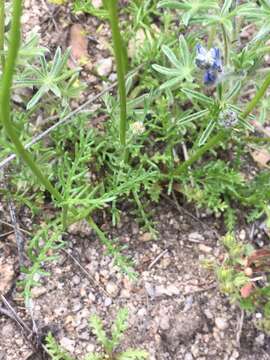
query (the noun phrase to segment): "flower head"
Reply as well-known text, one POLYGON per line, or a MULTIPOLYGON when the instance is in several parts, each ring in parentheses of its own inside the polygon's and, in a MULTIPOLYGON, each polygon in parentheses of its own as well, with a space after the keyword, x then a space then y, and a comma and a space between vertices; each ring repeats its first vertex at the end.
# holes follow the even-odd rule
POLYGON ((204 74, 204 84, 208 86, 214 85, 217 79, 217 73, 216 71, 211 69, 207 69, 204 74))
POLYGON ((144 133, 145 131, 145 127, 142 121, 137 121, 135 122, 130 125, 131 131, 133 135, 140 135, 144 133))
POLYGON ((238 122, 238 116, 236 112, 230 109, 227 109, 223 111, 219 114, 219 123, 220 125, 226 127, 224 128, 229 128, 236 125, 238 122))
POLYGON ((197 66, 201 69, 212 69, 216 70, 220 72, 222 71, 222 67, 220 49, 218 48, 211 48, 208 52, 201 44, 197 44, 196 47, 196 56, 195 61, 197 66))
POLYGON ((219 48, 211 48, 210 50, 206 50, 201 44, 197 44, 196 47, 196 55, 195 62, 197 66, 201 69, 205 70, 204 79, 204 84, 207 85, 214 85, 218 77, 218 72, 222 72, 222 68, 221 53, 219 48))

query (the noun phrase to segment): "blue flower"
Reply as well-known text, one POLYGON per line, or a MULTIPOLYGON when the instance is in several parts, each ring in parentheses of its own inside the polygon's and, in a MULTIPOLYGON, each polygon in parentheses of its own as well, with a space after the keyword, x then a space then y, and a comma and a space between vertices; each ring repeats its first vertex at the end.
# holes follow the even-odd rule
POLYGON ((217 80, 218 76, 217 72, 222 72, 222 68, 221 53, 219 48, 211 48, 208 52, 201 44, 197 44, 196 47, 196 55, 195 62, 198 67, 203 70, 205 70, 204 79, 204 84, 207 85, 211 85, 215 84, 216 80, 217 80))
POLYGON ((214 85, 217 79, 217 74, 216 70, 211 69, 207 69, 204 74, 204 84, 209 86, 214 85))
POLYGON ((201 44, 197 44, 196 47, 196 56, 195 61, 197 66, 201 69, 214 69, 220 72, 222 71, 222 66, 220 50, 219 48, 211 48, 208 52, 201 44))

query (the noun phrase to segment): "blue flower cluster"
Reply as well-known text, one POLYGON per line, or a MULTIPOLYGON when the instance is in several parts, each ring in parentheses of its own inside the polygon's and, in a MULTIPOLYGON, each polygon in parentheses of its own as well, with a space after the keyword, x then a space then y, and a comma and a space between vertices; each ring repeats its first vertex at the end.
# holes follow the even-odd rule
POLYGON ((205 70, 204 77, 204 84, 207 85, 214 85, 218 77, 218 72, 222 72, 222 65, 220 49, 218 48, 211 48, 208 52, 202 45, 198 44, 196 46, 196 56, 195 61, 197 66, 201 69, 205 70))

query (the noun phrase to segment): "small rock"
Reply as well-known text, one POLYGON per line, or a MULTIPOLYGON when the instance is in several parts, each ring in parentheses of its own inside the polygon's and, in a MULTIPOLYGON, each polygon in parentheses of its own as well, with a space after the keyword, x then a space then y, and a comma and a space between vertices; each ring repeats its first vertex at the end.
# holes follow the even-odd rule
POLYGON ((90 339, 90 335, 88 331, 86 331, 81 333, 78 335, 78 337, 79 339, 85 341, 89 341, 90 339))
POLYGON ((118 295, 119 291, 119 290, 118 286, 114 283, 115 282, 109 281, 106 286, 106 290, 111 297, 112 295, 112 298, 114 298, 118 295))
POLYGON ((199 244, 198 246, 199 250, 205 253, 210 253, 212 250, 212 248, 203 244, 199 244))
POLYGON ((165 290, 167 295, 170 296, 176 295, 180 295, 180 290, 174 285, 169 285, 165 290))
POLYGON ((193 296, 192 295, 188 296, 185 300, 185 305, 183 311, 185 312, 191 309, 193 304, 193 296))
POLYGON ((74 285, 79 285, 81 281, 81 280, 80 276, 76 275, 74 277, 73 275, 72 282, 74 285))
POLYGON ((185 360, 193 360, 193 357, 191 353, 186 353, 184 359, 185 360))
POLYGON ((61 346, 65 349, 71 353, 73 353, 75 349, 75 345, 76 343, 75 341, 70 339, 66 337, 63 337, 60 341, 61 346))
POLYGON ((255 341, 258 345, 263 346, 264 346, 265 340, 265 335, 263 334, 258 335, 255 339, 255 341))
POLYGON ((47 293, 47 289, 45 287, 41 287, 41 286, 39 287, 33 287, 31 293, 33 299, 34 297, 34 299, 38 298, 47 293))
POLYGON ((112 303, 112 299, 107 297, 104 302, 104 306, 107 307, 109 307, 112 303))
POLYGON ((162 316, 159 322, 159 324, 160 328, 164 331, 170 329, 170 317, 167 315, 163 315, 165 316, 162 316))
POLYGON ((193 344, 191 348, 191 351, 194 357, 197 358, 199 356, 200 352, 200 350, 197 344, 193 344))
POLYGON ((210 308, 209 310, 208 308, 204 310, 204 313, 207 318, 208 319, 212 320, 213 319, 213 315, 210 310, 210 308))
POLYGON ((91 235, 92 231, 91 227, 90 226, 87 222, 86 220, 81 220, 83 221, 77 222, 69 226, 68 231, 72 234, 77 235, 79 234, 83 236, 88 237, 91 235))
POLYGON ((10 261, 5 261, 4 258, 0 259, 0 292, 1 294, 5 294, 9 292, 12 286, 14 277, 15 275, 15 267, 14 262, 10 261))
POLYGON ((95 345, 93 344, 88 344, 86 350, 88 351, 86 352, 93 353, 95 350, 95 345))
POLYGON ((111 73, 113 64, 112 58, 106 58, 99 60, 97 63, 96 69, 99 76, 107 76, 111 73))
POLYGON ((153 240, 153 237, 151 233, 149 232, 145 232, 147 233, 142 234, 139 238, 140 241, 147 242, 153 240))
POLYGON ((64 327, 66 330, 66 331, 70 332, 74 331, 74 329, 76 325, 74 317, 71 315, 69 315, 65 318, 64 327))
POLYGON ((197 243, 205 241, 204 240, 204 236, 200 234, 197 232, 194 232, 190 233, 188 237, 189 241, 193 242, 197 242, 197 243))
POLYGON ((246 231, 243 229, 242 229, 239 234, 239 238, 242 242, 243 241, 246 239, 246 231))
POLYGON ((236 350, 234 350, 230 358, 230 360, 235 360, 239 358, 239 352, 236 350))
POLYGON ((12 324, 7 324, 3 326, 1 330, 2 335, 3 339, 6 338, 11 338, 9 339, 13 338, 14 334, 14 330, 12 324))
POLYGON ((146 308, 142 308, 138 310, 137 314, 138 316, 143 318, 147 315, 147 311, 146 308))
POLYGON ((226 319, 219 317, 218 316, 215 320, 215 324, 218 329, 222 331, 228 328, 228 323, 226 319))
POLYGON ((80 301, 79 300, 78 298, 76 302, 73 306, 72 309, 73 312, 77 312, 81 310, 82 309, 82 305, 80 301))
POLYGON ((102 7, 102 0, 92 0, 92 4, 94 8, 98 9, 102 7))
POLYGON ((147 282, 145 282, 145 289, 148 295, 152 298, 154 298, 156 296, 156 292, 154 286, 151 284, 147 282))

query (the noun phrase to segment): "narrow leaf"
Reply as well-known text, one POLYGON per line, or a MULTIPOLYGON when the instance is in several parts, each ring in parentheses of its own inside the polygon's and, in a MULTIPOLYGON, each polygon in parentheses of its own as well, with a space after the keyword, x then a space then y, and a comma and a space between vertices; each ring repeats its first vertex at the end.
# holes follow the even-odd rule
POLYGON ((211 119, 206 128, 202 134, 199 141, 198 146, 202 146, 207 140, 211 134, 215 126, 215 120, 211 119))

